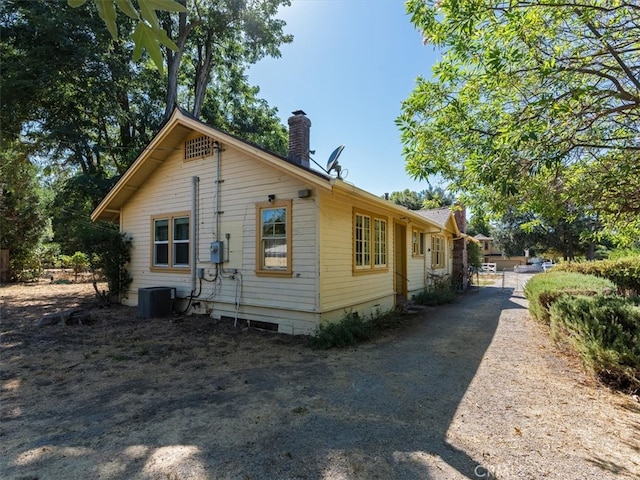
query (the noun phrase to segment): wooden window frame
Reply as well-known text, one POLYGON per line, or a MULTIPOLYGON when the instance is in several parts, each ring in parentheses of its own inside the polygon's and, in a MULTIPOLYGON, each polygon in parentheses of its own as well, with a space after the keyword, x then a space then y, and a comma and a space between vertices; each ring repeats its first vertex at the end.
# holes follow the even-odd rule
POLYGON ((191 247, 190 242, 194 240, 191 237, 191 220, 189 211, 160 214, 151 216, 150 225, 150 271, 157 272, 184 273, 190 273, 190 267, 193 260, 191 257, 191 247), (168 238, 166 242, 167 246, 167 265, 160 265, 155 263, 156 250, 155 229, 156 222, 160 220, 167 220, 168 226, 168 238), (189 237, 187 240, 174 240, 174 224, 175 220, 181 218, 187 218, 189 223, 188 225, 189 237), (187 244, 189 253, 189 262, 184 265, 174 265, 175 249, 176 243, 187 244))
POLYGON ((425 253, 425 235, 424 231, 413 229, 412 232, 412 256, 417 257, 424 257, 425 253))
POLYGON ((363 210, 354 208, 352 218, 352 272, 355 274, 363 274, 376 273, 388 271, 388 240, 389 242, 388 218, 384 216, 379 215, 363 210), (360 217, 364 221, 359 221, 360 217), (360 249, 358 245, 362 245, 360 249))
POLYGON ((386 219, 378 217, 374 217, 374 221, 373 230, 374 234, 373 243, 373 269, 384 269, 388 268, 388 251, 387 247, 388 243, 388 223, 386 219), (382 228, 378 229, 376 225, 379 223, 382 228), (382 260, 379 263, 378 259, 382 260))
POLYGON ((293 228, 292 221, 292 206, 293 202, 290 200, 275 200, 271 202, 262 202, 256 204, 256 238, 255 247, 256 245, 255 258, 256 262, 255 269, 256 276, 283 277, 290 277, 293 275, 292 260, 292 232, 293 228), (286 246, 286 268, 264 268, 264 257, 262 227, 262 211, 270 209, 278 209, 285 208, 286 212, 286 230, 285 234, 286 246))
POLYGON ((446 265, 446 240, 445 236, 441 235, 433 235, 431 245, 431 265, 432 269, 444 269, 446 265), (439 244, 440 248, 436 248, 437 243, 439 244))

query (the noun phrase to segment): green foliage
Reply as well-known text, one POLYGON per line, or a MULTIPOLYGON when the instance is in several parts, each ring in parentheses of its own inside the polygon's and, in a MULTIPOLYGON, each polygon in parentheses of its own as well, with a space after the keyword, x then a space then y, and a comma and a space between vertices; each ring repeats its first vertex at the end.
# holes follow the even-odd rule
POLYGON ((467 244, 467 255, 468 263, 469 267, 473 267, 475 269, 480 269, 483 263, 482 246, 474 241, 469 241, 467 244))
POLYGON ((404 206, 410 210, 433 209, 453 205, 455 200, 454 197, 441 187, 431 187, 428 189, 417 192, 406 189, 401 192, 392 192, 389 197, 389 200, 396 204, 404 206))
POLYGON ((638 55, 627 46, 640 38, 634 21, 640 9, 633 1, 610 5, 605 2, 539 2, 409 0, 406 5, 413 24, 424 34, 424 42, 442 49, 442 60, 434 66, 432 79, 419 78, 413 93, 405 100, 397 122, 402 134, 407 171, 413 178, 428 179, 436 175, 465 196, 462 200, 469 206, 484 204, 494 213, 501 214, 510 206, 517 206, 519 213, 532 212, 554 227, 563 219, 569 224, 584 216, 593 220, 619 243, 633 242, 640 231, 640 177, 635 173, 640 157, 637 142, 637 113, 640 108, 640 98, 635 93, 640 83, 634 71, 638 55))
POLYGON ((47 224, 44 212, 43 195, 38 182, 38 169, 26 158, 24 154, 16 149, 14 143, 2 138, 0 142, 0 248, 9 249, 11 277, 20 281, 30 280, 37 277, 41 271, 37 250, 43 238, 47 224))
POLYGON ((474 210, 473 214, 467 223, 467 228, 466 233, 471 236, 474 236, 480 234, 490 237, 491 236, 491 232, 488 218, 483 212, 479 212, 474 210))
POLYGON ((619 293, 629 295, 636 295, 640 294, 640 256, 632 256, 634 257, 619 258, 615 260, 604 260, 591 262, 571 263, 565 263, 557 266, 557 270, 561 271, 582 273, 583 274, 596 276, 610 280, 618 289, 619 293))
POLYGON ((353 345, 364 340, 370 339, 373 335, 373 329, 371 323, 366 319, 361 317, 356 313, 346 311, 341 320, 337 322, 332 322, 321 325, 316 333, 310 340, 312 347, 327 349, 335 347, 342 348, 353 345))
POLYGON ((568 344, 579 353, 585 366, 607 385, 625 391, 634 392, 640 390, 640 299, 627 299, 619 297, 608 297, 598 296, 592 297, 578 296, 560 298, 550 307, 552 335, 557 342, 568 344))
MULTIPOLYGON (((166 36, 166 32, 161 27, 156 11, 186 12, 187 8, 182 4, 173 0, 137 0, 139 7, 138 10, 130 0, 93 0, 100 16, 114 40, 118 40, 118 30, 116 22, 117 13, 116 6, 129 17, 137 22, 134 32, 131 36, 135 44, 133 60, 138 61, 141 57, 142 51, 146 49, 161 75, 163 72, 163 59, 161 45, 174 51, 178 50, 178 46, 166 36)), ((74 9, 85 4, 87 0, 68 0, 68 5, 74 9)))
POLYGON ((454 303, 457 299, 457 295, 451 277, 447 275, 440 276, 434 275, 431 282, 431 286, 414 296, 413 300, 417 303, 423 305, 435 306, 450 303, 454 303))
POLYGON ((107 303, 111 301, 118 301, 123 298, 127 298, 128 289, 133 279, 128 271, 127 266, 131 259, 131 249, 132 245, 131 240, 126 234, 120 234, 117 230, 104 228, 94 238, 89 255, 91 269, 95 272, 100 271, 107 281, 108 287, 108 291, 104 299, 107 303))
POLYGON ((608 280, 590 275, 568 272, 553 271, 535 275, 524 285, 524 293, 529 302, 529 311, 536 320, 544 324, 549 324, 549 307, 560 298, 569 295, 595 295, 614 290, 614 284, 608 280))
POLYGON ((315 348, 329 349, 330 348, 344 348, 375 337, 385 330, 398 327, 403 324, 402 316, 395 309, 387 312, 382 312, 378 311, 369 318, 362 317, 356 312, 345 312, 340 321, 336 322, 331 322, 323 324, 319 327, 314 336, 310 337, 310 344, 315 348))
POLYGON ((494 221, 491 228, 491 236, 506 256, 523 256, 525 248, 530 251, 530 256, 540 256, 547 252, 546 256, 570 259, 589 254, 589 249, 595 247, 593 233, 596 228, 594 220, 582 215, 575 215, 570 220, 563 216, 559 218, 546 218, 542 215, 536 215, 531 212, 519 213, 514 207, 509 207, 500 218, 494 221))
POLYGON ((75 276, 75 280, 77 283, 78 274, 84 271, 88 268, 90 263, 89 258, 84 252, 76 251, 70 258, 70 264, 71 268, 73 268, 75 276))

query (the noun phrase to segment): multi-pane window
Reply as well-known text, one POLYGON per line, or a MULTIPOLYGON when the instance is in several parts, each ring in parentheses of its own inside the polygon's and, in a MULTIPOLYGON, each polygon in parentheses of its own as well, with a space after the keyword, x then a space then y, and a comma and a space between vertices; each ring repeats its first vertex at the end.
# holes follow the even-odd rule
POLYGON ((179 217, 173 219, 173 266, 189 266, 189 217, 179 217))
POLYGON ((168 267, 169 263, 169 223, 168 219, 159 219, 154 221, 154 255, 153 266, 163 266, 168 267))
POLYGON ((377 218, 367 214, 361 213, 354 213, 354 269, 360 271, 370 270, 374 268, 383 268, 387 266, 387 221, 381 218, 377 218))
POLYGON ((415 256, 423 256, 425 252, 425 236, 424 232, 416 231, 418 230, 413 230, 412 239, 412 254, 415 256))
POLYGON ((291 274, 291 201, 280 201, 257 205, 257 272, 265 274, 291 274))
POLYGON ((174 214, 176 215, 157 216, 152 219, 153 240, 152 263, 152 267, 157 268, 181 268, 189 266, 189 216, 185 214, 174 214))
POLYGON ((355 264, 356 268, 371 268, 371 218, 365 215, 357 214, 355 216, 355 264))
POLYGON ((431 250, 432 258, 431 262, 432 264, 432 268, 444 268, 445 264, 445 241, 444 237, 435 235, 432 238, 432 246, 431 250))
POLYGON ((381 219, 376 218, 374 221, 374 267, 386 267, 387 263, 387 252, 386 248, 387 244, 387 236, 386 221, 381 219))

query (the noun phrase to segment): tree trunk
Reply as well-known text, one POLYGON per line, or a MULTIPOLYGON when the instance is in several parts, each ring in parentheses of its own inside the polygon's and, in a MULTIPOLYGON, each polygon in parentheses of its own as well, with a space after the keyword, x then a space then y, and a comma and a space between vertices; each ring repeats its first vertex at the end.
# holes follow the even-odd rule
POLYGON ((198 53, 198 63, 196 67, 195 83, 194 88, 194 102, 192 114, 199 119, 206 91, 209 81, 211 69, 213 51, 212 46, 212 34, 209 32, 204 46, 199 44, 198 53))
MULTIPOLYGON (((166 105, 164 119, 167 120, 175 108, 178 104, 177 100, 178 96, 178 78, 179 68, 186 43, 187 38, 194 25, 193 23, 187 23, 187 12, 180 12, 177 36, 175 42, 179 49, 175 52, 166 47, 167 59, 167 88, 166 105)), ((163 26, 166 31, 169 38, 172 38, 173 23, 169 15, 163 26)), ((185 0, 181 0, 180 3, 185 4, 185 0)))

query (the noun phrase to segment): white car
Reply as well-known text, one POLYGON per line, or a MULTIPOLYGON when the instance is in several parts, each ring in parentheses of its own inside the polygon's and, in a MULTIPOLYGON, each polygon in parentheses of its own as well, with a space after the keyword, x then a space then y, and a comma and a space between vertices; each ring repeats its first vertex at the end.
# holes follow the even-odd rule
POLYGON ((555 264, 553 262, 549 261, 545 261, 541 263, 541 266, 544 272, 546 272, 553 268, 555 264))

